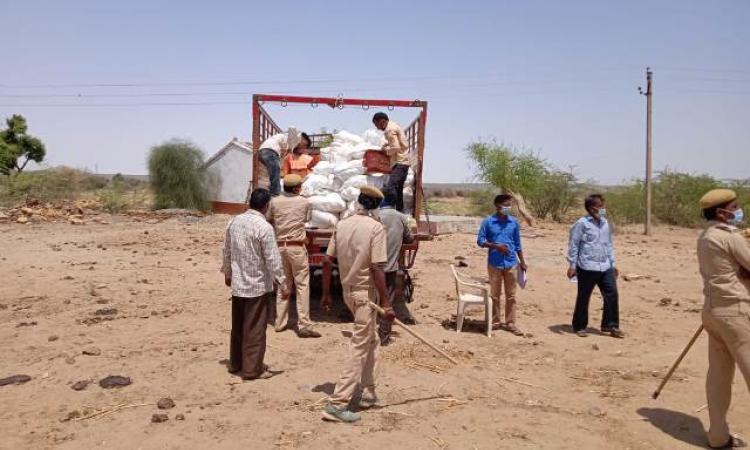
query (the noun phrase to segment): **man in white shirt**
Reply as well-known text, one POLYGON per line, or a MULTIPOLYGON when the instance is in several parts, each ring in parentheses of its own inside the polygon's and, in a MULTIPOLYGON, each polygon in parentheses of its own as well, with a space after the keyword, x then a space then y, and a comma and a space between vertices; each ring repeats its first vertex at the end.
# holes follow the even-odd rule
POLYGON ((273 135, 265 140, 261 145, 258 153, 260 162, 266 167, 270 183, 269 189, 272 196, 279 196, 281 185, 280 178, 282 153, 284 153, 295 148, 300 143, 301 135, 297 128, 293 127, 289 127, 286 133, 280 133, 273 135))
POLYGON ((289 290, 287 286, 281 258, 273 228, 266 218, 271 196, 267 189, 255 189, 251 194, 248 211, 233 218, 226 228, 222 271, 225 277, 225 283, 232 290, 232 322, 230 348, 229 372, 238 374, 245 380, 263 379, 271 377, 281 372, 271 370, 263 363, 266 347, 266 330, 268 319, 269 296, 273 294, 275 284, 279 287, 281 299, 289 298, 289 290))

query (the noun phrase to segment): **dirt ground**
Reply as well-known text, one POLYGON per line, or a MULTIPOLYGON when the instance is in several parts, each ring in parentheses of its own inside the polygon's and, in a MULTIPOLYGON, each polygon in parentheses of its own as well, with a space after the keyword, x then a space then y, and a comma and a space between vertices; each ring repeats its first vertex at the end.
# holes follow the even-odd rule
MULTIPOLYGON (((705 405, 706 337, 702 336, 658 401, 648 398, 699 324, 702 299, 694 249, 697 230, 658 227, 650 239, 633 229, 620 232, 615 239, 621 272, 646 276, 633 281, 620 281, 622 327, 628 337, 622 341, 594 333, 584 340, 569 333, 576 286, 565 279, 566 226, 550 225, 524 231, 524 244, 530 268, 529 288, 519 293, 521 327, 530 335, 522 338, 497 330, 490 339, 481 333, 482 310, 475 309, 460 335, 448 323, 455 312, 455 290, 449 266, 456 256, 466 257, 464 273, 485 278, 485 252, 475 247, 473 235, 442 236, 421 246, 413 276, 417 284, 416 299, 410 306, 420 324, 414 328, 461 361, 455 368, 404 333, 381 353, 378 371, 381 407, 365 412, 362 421, 354 426, 321 422, 320 410, 339 375, 347 352, 346 323, 314 309, 321 340, 299 340, 292 332, 276 333, 269 327, 267 363, 286 372, 270 380, 243 382, 228 374, 222 362, 228 355, 230 319, 229 293, 219 272, 222 238, 227 216, 173 218, 157 223, 122 217, 109 218, 109 224, 0 224, 0 378, 20 374, 32 377, 26 384, 0 386, 0 448, 64 448, 172 449, 183 448, 397 448, 430 449, 561 448, 673 449, 702 448, 707 420, 705 405), (132 385, 104 390, 97 382, 110 374, 130 377, 132 385), (155 404, 163 396, 174 400, 176 407, 160 411, 155 404), (167 413, 169 421, 152 424, 154 413, 167 413), (93 381, 80 392, 71 388, 74 382, 93 381)), ((735 431, 750 436, 750 396, 738 374, 730 419, 735 431)), ((598 327, 601 301, 597 293, 592 302, 590 324, 598 327)))

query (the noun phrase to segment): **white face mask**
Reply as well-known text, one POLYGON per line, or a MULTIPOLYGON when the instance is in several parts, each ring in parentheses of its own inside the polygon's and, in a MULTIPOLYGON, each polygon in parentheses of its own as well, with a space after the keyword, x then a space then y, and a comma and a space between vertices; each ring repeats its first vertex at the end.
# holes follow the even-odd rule
POLYGON ((734 211, 733 216, 732 218, 728 220, 728 223, 735 226, 740 225, 744 220, 744 212, 741 208, 734 211))

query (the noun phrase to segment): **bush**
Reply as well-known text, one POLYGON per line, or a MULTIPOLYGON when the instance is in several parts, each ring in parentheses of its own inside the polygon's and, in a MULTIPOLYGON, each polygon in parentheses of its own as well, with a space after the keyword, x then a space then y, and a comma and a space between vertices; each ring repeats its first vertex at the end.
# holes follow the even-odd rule
POLYGON ((490 189, 483 190, 473 191, 469 194, 470 208, 472 215, 477 216, 487 216, 495 213, 496 211, 494 204, 494 199, 498 192, 490 189))
POLYGON ((154 209, 175 208, 206 210, 208 206, 205 190, 206 182, 206 174, 202 167, 204 160, 202 151, 193 143, 180 140, 171 140, 151 148, 148 162, 150 181, 155 196, 154 203, 154 209))
POLYGON ((45 203, 63 200, 76 200, 82 192, 94 189, 98 186, 106 186, 106 181, 102 178, 80 170, 64 167, 30 172, 23 172, 11 177, 0 177, 0 203, 6 204, 36 201, 45 203))
POLYGON ((110 213, 120 213, 127 209, 128 205, 125 195, 125 184, 121 175, 119 179, 116 175, 110 182, 108 186, 97 193, 97 198, 103 209, 110 213))
POLYGON ((698 204, 700 199, 707 191, 720 187, 720 182, 707 175, 697 175, 675 172, 666 169, 659 173, 653 186, 653 199, 652 210, 655 217, 660 221, 671 225, 686 226, 700 226, 703 222, 698 204))
POLYGON ((543 220, 549 218, 560 223, 575 204, 578 190, 575 178, 571 173, 556 171, 550 171, 545 175, 543 183, 534 191, 527 196, 531 209, 536 217, 543 220))
MULTIPOLYGON (((478 141, 471 144, 465 149, 476 166, 477 176, 518 199, 516 205, 521 216, 527 219, 529 214, 524 209, 523 200, 527 202, 532 214, 539 219, 551 218, 560 222, 575 203, 577 188, 576 179, 573 174, 557 170, 535 153, 524 149, 519 149, 494 142, 486 142, 478 141)), ((483 202, 489 197, 486 191, 471 197, 473 202, 483 202)), ((491 197, 485 207, 476 203, 477 212, 493 209, 491 197)))
POLYGON ((637 180, 630 184, 613 188, 608 190, 604 193, 606 201, 607 210, 610 220, 617 224, 627 224, 642 223, 644 219, 645 213, 644 196, 643 191, 644 187, 642 181, 637 180))

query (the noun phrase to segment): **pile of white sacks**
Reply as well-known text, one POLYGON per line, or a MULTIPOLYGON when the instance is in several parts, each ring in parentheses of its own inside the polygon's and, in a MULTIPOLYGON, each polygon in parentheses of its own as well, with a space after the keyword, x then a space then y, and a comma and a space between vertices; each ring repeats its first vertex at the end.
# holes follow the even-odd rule
MULTIPOLYGON (((331 146, 321 149, 321 160, 315 167, 312 174, 307 177, 302 186, 302 195, 308 198, 312 206, 312 219, 306 226, 324 229, 334 228, 338 221, 356 213, 358 206, 357 200, 362 186, 370 185, 382 189, 386 183, 387 175, 377 174, 368 174, 363 164, 363 158, 366 151, 375 148, 381 148, 385 141, 383 133, 376 129, 369 129, 361 136, 345 131, 336 132, 331 146)), ((410 213, 413 205, 414 181, 414 172, 410 169, 404 188, 404 212, 410 213)))

